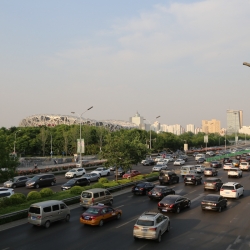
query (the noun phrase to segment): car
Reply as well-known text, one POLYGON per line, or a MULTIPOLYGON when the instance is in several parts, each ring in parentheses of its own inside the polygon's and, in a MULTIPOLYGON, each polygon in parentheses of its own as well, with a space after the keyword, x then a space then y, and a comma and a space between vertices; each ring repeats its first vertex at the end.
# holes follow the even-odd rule
POLYGON ((240 160, 241 159, 241 155, 237 155, 236 154, 235 159, 240 160))
POLYGON ((139 183, 138 183, 132 187, 132 193, 136 195, 138 194, 143 195, 147 195, 149 191, 151 191, 154 187, 155 185, 150 182, 141 182, 139 183))
POLYGON ((65 173, 65 178, 75 178, 83 175, 87 173, 86 172, 84 168, 74 168, 69 171, 65 173))
POLYGON ((204 173, 205 166, 201 165, 195 165, 194 168, 195 166, 195 171, 200 174, 203 173, 204 173))
POLYGON ((233 160, 228 157, 224 157, 226 158, 223 158, 223 164, 226 163, 231 163, 232 161, 233 160))
POLYGON ((186 155, 181 155, 180 154, 179 159, 183 159, 186 163, 188 160, 188 156, 186 155))
POLYGON ((232 163, 234 167, 239 167, 239 163, 240 164, 239 160, 234 159, 233 161, 232 159, 232 163))
POLYGON ((212 190, 210 189, 217 191, 219 191, 221 187, 223 184, 222 180, 220 178, 214 177, 210 177, 204 180, 204 191, 208 190, 206 189, 212 190))
POLYGON ((40 175, 36 175, 26 182, 26 188, 40 188, 42 186, 54 186, 56 183, 56 179, 54 174, 38 174, 40 175))
POLYGON ((125 173, 125 170, 121 167, 120 168, 119 167, 115 173, 115 175, 120 176, 118 177, 122 177, 125 173))
POLYGON ((165 170, 169 167, 164 163, 158 162, 157 163, 152 169, 152 172, 160 172, 161 170, 165 170))
POLYGON ((122 214, 122 210, 118 209, 115 209, 110 206, 105 205, 101 204, 97 204, 99 205, 90 206, 80 217, 80 223, 85 224, 83 225, 99 226, 103 226, 103 224, 111 220, 116 219, 120 219, 122 214))
POLYGON ((220 195, 227 198, 234 198, 238 199, 239 197, 244 195, 244 188, 240 183, 234 182, 228 182, 223 184, 220 190, 220 195))
POLYGON ((115 171, 116 170, 116 166, 111 166, 109 167, 110 171, 115 171))
POLYGON ((222 167, 222 163, 219 161, 211 161, 210 163, 210 167, 217 168, 221 168, 222 167))
POLYGON ((184 184, 187 185, 187 184, 191 184, 195 185, 202 184, 202 177, 198 174, 189 174, 185 176, 184 179, 184 184))
POLYGON ((206 159, 202 157, 199 158, 195 161, 199 164, 203 164, 202 163, 206 162, 206 159))
POLYGON ((155 164, 154 160, 150 159, 145 159, 147 160, 142 160, 141 164, 144 166, 148 166, 153 165, 155 164))
POLYGON ((180 165, 178 166, 183 165, 185 164, 185 160, 181 159, 176 159, 173 164, 174 165, 180 165))
POLYGON ((209 167, 205 167, 204 172, 204 176, 217 176, 218 175, 218 171, 214 168, 209 167))
POLYGON ((105 176, 109 176, 110 174, 110 169, 109 169, 106 167, 98 167, 97 169, 91 172, 92 173, 100 174, 99 175, 100 177, 105 176))
POLYGON ((181 210, 185 208, 190 208, 191 204, 191 200, 188 198, 183 196, 177 195, 169 195, 165 197, 158 203, 158 210, 161 212, 173 212, 180 213, 181 210))
POLYGON ((3 186, 7 188, 12 188, 21 187, 26 185, 26 183, 30 178, 26 176, 16 176, 18 177, 13 177, 13 178, 3 183, 3 186))
POLYGON ((174 160, 175 159, 171 156, 166 156, 165 159, 166 159, 170 162, 173 162, 174 160))
POLYGON ((238 161, 242 162, 246 162, 247 161, 245 156, 241 156, 240 160, 238 161))
POLYGON ((154 160, 156 162, 161 161, 159 160, 165 159, 161 156, 157 156, 154 160))
POLYGON ((136 240, 140 238, 146 239, 157 240, 157 242, 161 242, 161 237, 164 232, 169 232, 170 230, 170 221, 169 217, 162 214, 161 213, 153 212, 147 211, 149 212, 145 212, 139 217, 134 225, 133 232, 133 236, 135 240, 136 240))
POLYGON ((232 163, 224 163, 223 168, 223 170, 229 170, 233 167, 234 167, 232 163))
POLYGON ((212 151, 208 151, 207 150, 206 155, 210 156, 214 156, 216 154, 212 151))
POLYGON ((250 162, 250 156, 246 156, 245 160, 247 161, 245 162, 250 162))
POLYGON ((10 188, 0 187, 0 198, 7 198, 11 197, 14 193, 14 189, 10 188))
POLYGON ((175 183, 179 183, 179 176, 173 171, 161 170, 159 175, 159 179, 160 185, 170 184, 175 183))
POLYGON ((74 186, 86 186, 90 185, 90 180, 88 178, 84 177, 79 177, 81 178, 74 178, 70 180, 61 186, 61 190, 68 190, 74 186))
POLYGON ((242 177, 242 170, 238 168, 231 168, 228 172, 228 178, 233 177, 237 177, 238 178, 242 177))
POLYGON ((93 173, 87 173, 82 176, 83 177, 87 178, 90 182, 98 181, 100 178, 99 174, 93 173))
POLYGON ((239 169, 249 171, 250 166, 248 162, 241 162, 239 166, 239 169))
POLYGON ((128 172, 126 173, 121 177, 124 179, 129 179, 133 177, 141 174, 142 173, 137 170, 128 170, 130 171, 126 171, 128 172))
POLYGON ((169 187, 157 185, 158 186, 155 186, 152 190, 148 192, 148 196, 151 200, 156 199, 161 199, 166 196, 171 194, 175 194, 175 190, 169 187))
POLYGON ((201 202, 201 209, 204 210, 214 210, 220 212, 224 209, 227 208, 227 199, 220 195, 214 194, 209 194, 205 196, 201 202))

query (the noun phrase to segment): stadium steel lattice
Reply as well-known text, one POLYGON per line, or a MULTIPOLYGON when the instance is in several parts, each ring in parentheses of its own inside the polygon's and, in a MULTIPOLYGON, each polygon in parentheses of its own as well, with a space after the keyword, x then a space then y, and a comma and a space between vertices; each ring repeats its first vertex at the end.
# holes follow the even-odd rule
MULTIPOLYGON (((52 127, 63 124, 68 125, 80 124, 80 118, 75 116, 65 115, 44 114, 41 114, 37 115, 33 115, 23 119, 18 126, 23 127, 34 127, 45 126, 52 127)), ((111 131, 114 131, 122 129, 128 129, 139 128, 136 124, 128 122, 123 121, 111 120, 98 121, 84 118, 81 119, 82 125, 98 126, 97 127, 101 126, 106 128, 111 131)))

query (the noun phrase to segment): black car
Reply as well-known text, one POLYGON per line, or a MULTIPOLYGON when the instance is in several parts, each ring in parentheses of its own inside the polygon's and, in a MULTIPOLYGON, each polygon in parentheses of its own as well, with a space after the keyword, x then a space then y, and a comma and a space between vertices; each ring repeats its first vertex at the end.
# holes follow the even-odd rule
POLYGON ((161 170, 159 175, 159 179, 160 185, 169 184, 175 183, 179 183, 179 176, 174 172, 173 171, 161 170))
POLYGON ((206 159, 202 157, 199 158, 199 160, 198 158, 196 162, 200 164, 204 163, 205 161, 206 163, 206 159))
POLYGON ((211 161, 210 164, 211 167, 216 168, 221 168, 222 167, 222 163, 219 161, 211 161))
POLYGON ((74 186, 85 186, 90 185, 90 180, 88 178, 84 177, 79 177, 81 178, 75 178, 70 180, 61 186, 61 190, 68 190, 74 186))
POLYGON ((31 178, 29 178, 26 176, 16 176, 18 177, 14 177, 8 181, 4 182, 4 187, 11 188, 21 187, 26 185, 26 182, 31 178))
POLYGON ((154 187, 155 185, 149 182, 140 182, 142 183, 137 183, 136 185, 132 187, 132 190, 133 194, 147 195, 149 191, 151 191, 154 187))
POLYGON ((208 194, 208 195, 204 197, 204 198, 201 202, 201 209, 204 210, 214 210, 220 212, 222 211, 222 209, 227 207, 227 199, 220 195, 214 194, 208 194))
POLYGON ((201 184, 202 184, 202 177, 198 174, 187 174, 184 179, 184 181, 185 185, 190 184, 196 185, 201 184))
POLYGON ((144 166, 148 166, 156 164, 154 163, 156 162, 152 159, 147 159, 143 161, 142 164, 144 166))
POLYGON ((189 208, 191 205, 191 200, 186 197, 185 197, 178 195, 169 195, 165 197, 158 203, 158 210, 161 212, 174 212, 178 213, 183 209, 187 207, 189 208))
POLYGON ((242 159, 241 158, 241 155, 237 155, 234 157, 238 160, 242 159))
POLYGON ((54 186, 56 182, 56 178, 55 178, 54 174, 40 174, 35 176, 26 182, 26 187, 29 188, 38 188, 42 186, 54 186))
POLYGON ((171 194, 175 194, 175 192, 172 188, 164 186, 160 186, 158 185, 156 186, 152 189, 152 190, 148 192, 148 197, 153 200, 154 199, 161 199, 166 196, 171 194))
POLYGON ((211 178, 206 178, 208 179, 204 180, 204 191, 206 191, 208 189, 212 190, 219 191, 221 187, 223 184, 222 180, 220 178, 214 177, 209 177, 211 178))

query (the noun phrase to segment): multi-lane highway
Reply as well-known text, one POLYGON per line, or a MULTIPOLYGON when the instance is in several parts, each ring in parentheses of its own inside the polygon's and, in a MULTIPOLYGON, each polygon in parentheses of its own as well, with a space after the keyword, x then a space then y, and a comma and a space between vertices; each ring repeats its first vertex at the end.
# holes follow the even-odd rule
POLYGON ((0 250, 15 249, 23 250, 28 249, 93 249, 114 249, 145 250, 157 247, 157 249, 216 249, 233 250, 240 249, 242 250, 249 249, 250 243, 250 219, 249 215, 250 203, 250 193, 249 186, 250 172, 243 172, 243 178, 237 179, 227 178, 227 173, 220 169, 218 176, 222 178, 223 182, 232 181, 240 182, 245 188, 244 196, 238 200, 228 199, 228 208, 220 213, 211 211, 201 211, 200 204, 203 197, 209 193, 215 193, 208 191, 204 192, 203 185, 193 186, 185 186, 182 179, 179 183, 172 186, 178 194, 188 197, 192 200, 191 208, 184 210, 179 214, 167 213, 171 221, 171 228, 170 232, 163 235, 161 244, 148 240, 134 240, 132 232, 135 221, 142 212, 150 210, 157 211, 157 201, 151 201, 147 196, 133 196, 130 191, 114 198, 114 207, 122 209, 123 213, 121 220, 112 221, 101 227, 84 226, 79 222, 79 218, 83 210, 76 204, 76 208, 71 210, 71 218, 70 222, 59 222, 52 224, 49 229, 34 227, 28 224, 21 225, 4 231, 0 231, 0 250))

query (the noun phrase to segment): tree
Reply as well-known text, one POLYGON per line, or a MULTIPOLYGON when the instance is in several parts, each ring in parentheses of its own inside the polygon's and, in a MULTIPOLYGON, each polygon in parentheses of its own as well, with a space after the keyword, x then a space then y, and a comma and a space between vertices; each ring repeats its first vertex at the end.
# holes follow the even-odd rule
POLYGON ((43 156, 45 156, 45 146, 48 135, 48 133, 44 127, 42 127, 40 131, 39 138, 41 142, 42 146, 42 148, 43 156))

